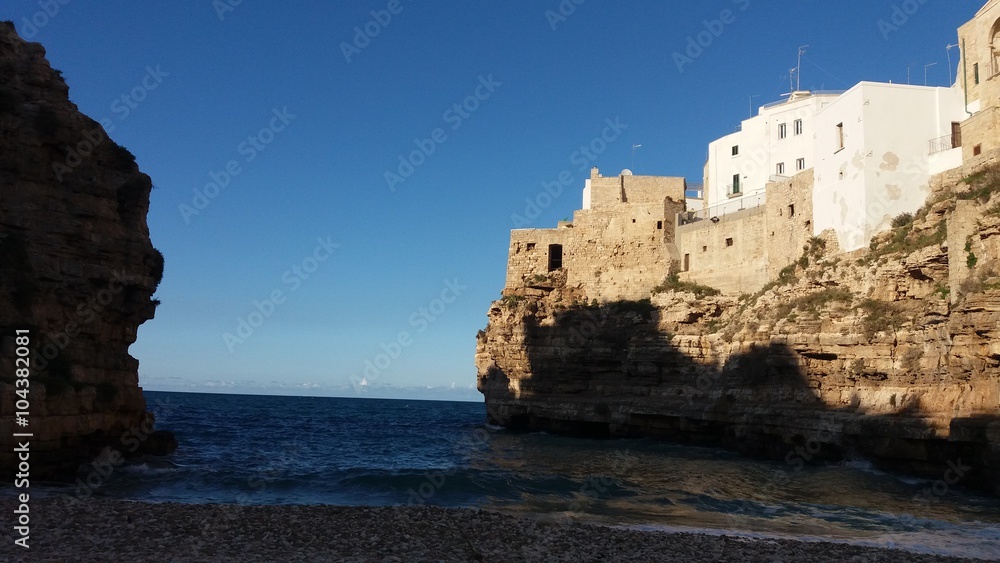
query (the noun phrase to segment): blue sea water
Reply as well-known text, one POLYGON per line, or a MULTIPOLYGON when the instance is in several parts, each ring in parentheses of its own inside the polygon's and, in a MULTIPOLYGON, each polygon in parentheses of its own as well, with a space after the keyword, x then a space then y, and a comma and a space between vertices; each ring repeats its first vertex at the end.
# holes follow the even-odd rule
POLYGON ((816 467, 747 459, 723 450, 675 445, 647 440, 592 440, 510 432, 486 426, 485 405, 478 403, 336 398, 255 396, 146 392, 148 407, 157 415, 157 427, 174 430, 181 447, 169 457, 141 459, 119 468, 93 488, 81 481, 73 485, 47 485, 44 494, 105 497, 153 502, 275 504, 395 505, 423 503, 449 507, 477 507, 558 520, 576 520, 614 526, 828 540, 903 548, 920 552, 1000 559, 1000 500, 957 487, 876 471, 863 461, 816 467))

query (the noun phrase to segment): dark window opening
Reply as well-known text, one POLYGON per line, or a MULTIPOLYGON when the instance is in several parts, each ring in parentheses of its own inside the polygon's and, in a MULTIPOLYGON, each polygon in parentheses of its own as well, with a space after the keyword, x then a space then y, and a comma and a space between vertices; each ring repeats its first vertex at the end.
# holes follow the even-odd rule
POLYGON ((563 260, 563 249, 562 245, 557 244, 549 245, 549 259, 548 270, 551 271, 562 268, 563 260))
POLYGON ((981 145, 975 145, 973 149, 973 156, 977 156, 981 155, 982 151, 982 149, 981 145))
POLYGON ((658 230, 662 230, 663 226, 663 221, 657 221, 657 228, 658 230))
POLYGON ((531 251, 535 249, 536 245, 536 243, 527 243, 526 248, 529 251, 531 251))
POLYGON ((844 123, 840 123, 836 125, 837 131, 837 142, 838 144, 837 149, 838 151, 845 148, 844 123))
POLYGON ((974 72, 974 84, 978 85, 980 82, 979 64, 975 63, 973 66, 974 72))
POLYGON ((790 204, 789 206, 788 204, 789 217, 794 217, 795 213, 795 208, 794 204, 790 204))
POLYGON ((734 239, 732 238, 727 238, 726 241, 726 246, 728 247, 732 247, 734 244, 734 239))
POLYGON ((632 221, 633 224, 636 223, 636 219, 633 218, 632 221))
POLYGON ((703 252, 707 252, 708 248, 707 246, 703 246, 702 249, 703 252))
POLYGON ((732 156, 738 156, 739 154, 739 146, 737 145, 732 147, 732 156))
POLYGON ((683 271, 688 272, 690 269, 690 254, 684 254, 683 271))

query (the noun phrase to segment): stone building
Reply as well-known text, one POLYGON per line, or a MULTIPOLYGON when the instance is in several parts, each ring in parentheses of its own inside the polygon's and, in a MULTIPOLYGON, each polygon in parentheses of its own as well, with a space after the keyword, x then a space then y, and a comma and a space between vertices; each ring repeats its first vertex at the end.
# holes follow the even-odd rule
POLYGON ((958 37, 961 56, 956 87, 965 90, 965 114, 967 118, 961 123, 958 144, 963 149, 963 160, 967 161, 973 157, 990 150, 1000 148, 1000 135, 997 130, 1000 125, 1000 0, 990 0, 977 13, 974 18, 959 28, 958 37))
POLYGON ((685 210, 686 179, 677 177, 635 176, 626 170, 616 177, 604 177, 594 167, 584 189, 583 209, 576 211, 572 222, 560 222, 556 229, 524 229, 512 231, 509 254, 506 285, 507 289, 523 287, 544 278, 556 270, 565 270, 568 284, 581 287, 589 298, 602 301, 648 297, 649 289, 662 281, 672 267, 679 266, 679 257, 675 242, 676 216, 685 210))
POLYGON ((752 293, 777 277, 779 272, 798 258, 812 237, 822 238, 828 249, 847 252, 867 247, 874 236, 890 228, 893 217, 918 210, 926 201, 934 178, 1000 149, 1000 0, 990 0, 958 33, 963 55, 957 82, 949 88, 862 82, 843 93, 795 91, 785 100, 762 106, 756 116, 742 122, 738 131, 711 142, 704 170, 703 198, 685 198, 685 179, 634 175, 625 169, 618 177, 603 178, 595 168, 583 191, 583 209, 556 229, 517 230, 512 232, 506 286, 510 290, 541 282, 551 271, 565 271, 568 284, 601 301, 643 298, 670 273, 679 273, 681 279, 708 285, 729 293, 752 293))

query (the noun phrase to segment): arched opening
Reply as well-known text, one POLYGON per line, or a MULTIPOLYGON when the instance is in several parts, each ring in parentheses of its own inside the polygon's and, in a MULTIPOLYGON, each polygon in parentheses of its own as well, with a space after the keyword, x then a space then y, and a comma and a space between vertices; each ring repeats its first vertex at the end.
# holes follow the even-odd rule
POLYGON ((987 72, 987 79, 991 78, 1000 73, 1000 18, 993 25, 990 32, 989 39, 990 55, 987 72))

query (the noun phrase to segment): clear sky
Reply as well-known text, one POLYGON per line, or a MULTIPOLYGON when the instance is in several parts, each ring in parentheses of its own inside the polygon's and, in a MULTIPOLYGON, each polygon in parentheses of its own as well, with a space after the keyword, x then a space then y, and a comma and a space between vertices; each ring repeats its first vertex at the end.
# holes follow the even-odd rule
MULTIPOLYGON (((551 227, 580 207, 582 186, 592 164, 610 176, 627 167, 639 174, 684 176, 699 184, 709 141, 733 131, 754 105, 775 101, 788 92, 798 47, 809 44, 801 69, 802 89, 844 90, 861 80, 905 82, 948 85, 947 45, 956 43, 956 29, 983 5, 983 0, 851 0, 820 2, 746 0, 666 1, 537 0, 483 1, 359 0, 350 2, 217 0, 162 2, 54 0, 3 0, 0 18, 14 21, 21 35, 43 44, 54 67, 63 71, 73 101, 89 116, 112 125, 111 137, 131 151, 155 183, 148 219, 152 241, 167 258, 156 318, 144 324, 130 352, 140 360, 140 384, 149 389, 352 395, 368 364, 369 393, 377 386, 409 387, 408 396, 473 397, 475 336, 504 283, 509 230, 518 226, 551 227), (573 181, 549 198, 543 187, 567 171, 573 181), (413 389, 453 385, 465 393, 413 389)), ((952 49, 952 73, 957 71, 959 49, 952 49)))

